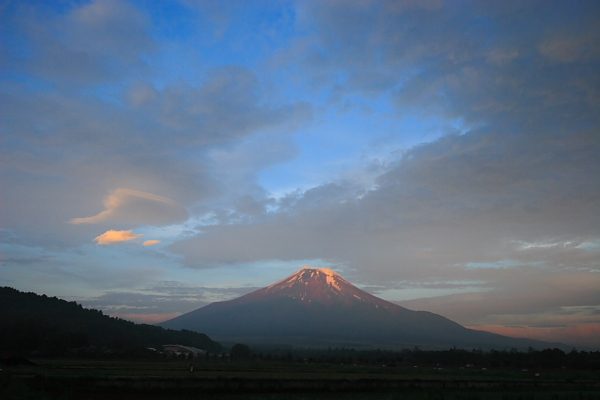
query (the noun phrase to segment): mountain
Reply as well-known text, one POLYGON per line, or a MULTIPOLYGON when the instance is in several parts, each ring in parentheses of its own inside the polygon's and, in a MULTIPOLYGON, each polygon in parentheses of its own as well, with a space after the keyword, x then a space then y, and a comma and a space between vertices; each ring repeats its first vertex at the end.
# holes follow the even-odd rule
POLYGON ((160 326, 173 329, 186 329, 205 332, 220 341, 262 344, 281 344, 322 346, 341 345, 393 346, 439 348, 455 346, 465 348, 515 348, 519 349, 557 347, 566 348, 566 346, 533 340, 511 338, 491 333, 468 329, 442 316, 424 311, 413 311, 381 299, 355 287, 334 271, 327 269, 307 267, 272 285, 233 300, 213 303, 160 324, 160 326))
POLYGON ((103 315, 102 311, 84 308, 75 302, 70 302, 54 297, 32 293, 24 293, 9 287, 0 287, 0 354, 18 354, 61 355, 72 349, 93 346, 99 349, 104 347, 113 351, 125 352, 146 347, 160 348, 164 344, 176 343, 214 351, 222 351, 222 346, 204 334, 188 331, 174 331, 151 325, 139 324, 103 315))

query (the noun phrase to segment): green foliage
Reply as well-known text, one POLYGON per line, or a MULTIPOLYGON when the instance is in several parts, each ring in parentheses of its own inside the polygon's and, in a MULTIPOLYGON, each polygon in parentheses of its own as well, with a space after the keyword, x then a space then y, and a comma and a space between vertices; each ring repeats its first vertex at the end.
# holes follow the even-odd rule
POLYGON ((77 353, 109 353, 143 354, 148 347, 160 349, 163 344, 176 343, 213 351, 221 350, 222 346, 204 334, 186 330, 179 331, 169 330, 156 326, 135 323, 103 315, 102 311, 84 308, 75 302, 70 302, 53 297, 41 296, 34 293, 24 293, 9 287, 1 287, 0 292, 0 316, 3 326, 0 332, 0 354, 54 356, 77 353))

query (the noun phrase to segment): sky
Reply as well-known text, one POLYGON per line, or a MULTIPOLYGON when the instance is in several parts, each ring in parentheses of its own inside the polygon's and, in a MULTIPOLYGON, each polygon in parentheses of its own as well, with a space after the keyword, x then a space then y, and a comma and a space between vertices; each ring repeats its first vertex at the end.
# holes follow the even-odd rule
POLYGON ((157 323, 216 301, 229 300, 280 280, 305 266, 333 269, 363 290, 411 309, 433 311, 471 328, 600 349, 600 38, 600 3, 596 1, 458 1, 424 0, 301 1, 9 0, 0 4, 0 285, 80 302, 87 307, 136 322, 157 323))

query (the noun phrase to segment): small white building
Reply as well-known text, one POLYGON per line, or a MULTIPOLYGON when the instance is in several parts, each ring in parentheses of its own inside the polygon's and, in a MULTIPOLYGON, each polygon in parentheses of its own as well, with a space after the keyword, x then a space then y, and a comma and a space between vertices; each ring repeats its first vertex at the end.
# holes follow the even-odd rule
POLYGON ((163 346, 163 351, 167 353, 171 353, 176 355, 183 354, 188 354, 192 353, 196 356, 207 353, 204 350, 189 346, 185 346, 176 344, 168 344, 163 346))

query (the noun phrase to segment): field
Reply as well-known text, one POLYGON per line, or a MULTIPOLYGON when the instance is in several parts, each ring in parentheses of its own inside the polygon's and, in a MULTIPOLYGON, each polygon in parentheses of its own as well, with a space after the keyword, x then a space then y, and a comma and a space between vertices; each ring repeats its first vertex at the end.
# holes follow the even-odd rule
POLYGON ((0 399, 61 399, 68 400, 91 399, 241 399, 333 399, 342 394, 347 399, 454 399, 525 400, 554 399, 558 400, 579 399, 600 400, 600 375, 596 372, 542 371, 537 377, 533 371, 456 368, 440 369, 429 368, 289 363, 283 362, 224 362, 202 361, 194 363, 194 371, 190 373, 190 362, 182 360, 156 361, 92 360, 63 360, 33 359, 37 366, 24 366, 4 367, 0 375, 0 399))

